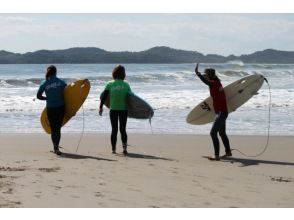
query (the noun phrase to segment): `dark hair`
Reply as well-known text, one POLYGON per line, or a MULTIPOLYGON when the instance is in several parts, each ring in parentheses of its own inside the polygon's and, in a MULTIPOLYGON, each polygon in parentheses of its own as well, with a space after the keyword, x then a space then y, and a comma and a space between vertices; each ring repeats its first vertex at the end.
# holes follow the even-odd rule
POLYGON ((47 67, 46 77, 45 75, 45 77, 47 81, 49 77, 52 76, 56 76, 57 72, 57 68, 53 65, 51 65, 47 67))
POLYGON ((218 77, 216 76, 215 69, 211 68, 206 68, 208 69, 204 69, 206 70, 204 71, 206 75, 207 75, 209 79, 213 80, 217 80, 220 81, 218 77))
POLYGON ((119 79, 124 80, 126 75, 125 70, 125 69, 122 65, 119 65, 115 66, 115 67, 112 72, 112 75, 113 79, 119 79))

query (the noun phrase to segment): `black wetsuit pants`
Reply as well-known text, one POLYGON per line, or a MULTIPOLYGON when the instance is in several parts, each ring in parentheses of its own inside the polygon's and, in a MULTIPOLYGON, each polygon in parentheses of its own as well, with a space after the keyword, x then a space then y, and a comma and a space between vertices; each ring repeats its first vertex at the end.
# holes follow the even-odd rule
POLYGON ((231 152, 229 140, 226 133, 226 120, 228 116, 228 113, 226 112, 218 112, 216 116, 211 130, 210 133, 213 143, 215 154, 215 155, 219 156, 220 149, 219 144, 217 133, 219 133, 224 145, 226 153, 230 153, 231 152))
POLYGON ((116 150, 116 146, 118 129, 118 121, 119 123, 119 127, 121 135, 121 140, 124 147, 128 146, 127 145, 127 139, 126 126, 127 122, 128 112, 127 110, 110 110, 110 116, 111 124, 112 128, 111 139, 112 150, 114 151, 116 150))
POLYGON ((54 148, 56 150, 58 149, 60 140, 61 138, 61 132, 62 122, 64 117, 65 111, 65 107, 63 106, 59 107, 47 107, 47 114, 51 129, 51 137, 54 148))

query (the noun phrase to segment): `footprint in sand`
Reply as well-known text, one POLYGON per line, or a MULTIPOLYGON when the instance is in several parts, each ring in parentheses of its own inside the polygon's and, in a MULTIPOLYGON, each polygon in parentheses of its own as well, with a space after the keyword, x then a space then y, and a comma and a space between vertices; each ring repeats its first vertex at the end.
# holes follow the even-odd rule
POLYGON ((203 204, 206 206, 210 206, 212 204, 209 202, 204 202, 203 204))
POLYGON ((4 204, 2 203, 0 203, 0 208, 16 208, 20 206, 21 204, 21 202, 7 201, 6 200, 4 204))
POLYGON ((134 192, 142 192, 140 189, 130 188, 127 189, 134 192))
POLYGON ((177 167, 173 167, 172 169, 173 169, 172 173, 177 174, 179 173, 178 169, 179 170, 177 167))
POLYGON ((75 195, 71 195, 72 199, 73 198, 79 199, 80 197, 75 195))
POLYGON ((53 167, 51 168, 40 168, 37 170, 44 172, 50 173, 51 172, 56 172, 60 170, 60 167, 53 167))
POLYGON ((97 197, 104 197, 104 194, 103 196, 101 192, 95 192, 94 196, 97 197))
POLYGON ((8 190, 2 193, 8 194, 12 194, 13 193, 13 189, 12 188, 8 188, 8 190))
POLYGON ((54 185, 50 185, 51 188, 52 186, 55 190, 59 190, 63 188, 62 187, 54 185))
POLYGON ((294 179, 287 177, 270 177, 271 179, 271 181, 282 182, 294 182, 294 179))
POLYGON ((24 171, 28 169, 25 167, 0 167, 0 171, 24 171))
POLYGON ((151 205, 147 206, 150 208, 161 208, 159 206, 151 205))
POLYGON ((79 188, 77 186, 71 185, 67 185, 66 188, 73 188, 71 189, 79 188))

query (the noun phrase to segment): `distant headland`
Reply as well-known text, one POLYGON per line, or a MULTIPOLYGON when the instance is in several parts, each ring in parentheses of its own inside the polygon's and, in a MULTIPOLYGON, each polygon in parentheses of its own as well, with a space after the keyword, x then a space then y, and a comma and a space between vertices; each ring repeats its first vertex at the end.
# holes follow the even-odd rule
POLYGON ((0 64, 39 64, 68 63, 72 64, 79 63, 155 63, 166 63, 170 64, 183 63, 193 63, 197 62, 202 63, 223 63, 235 60, 239 60, 245 63, 281 64, 294 64, 294 52, 290 51, 283 51, 272 49, 267 49, 262 51, 258 51, 253 53, 239 56, 232 55, 228 56, 224 56, 215 54, 209 54, 205 55, 196 51, 181 50, 163 46, 157 46, 144 51, 136 52, 122 51, 124 52, 111 52, 95 47, 78 47, 61 50, 40 50, 33 52, 29 52, 21 54, 0 50, 0 64))

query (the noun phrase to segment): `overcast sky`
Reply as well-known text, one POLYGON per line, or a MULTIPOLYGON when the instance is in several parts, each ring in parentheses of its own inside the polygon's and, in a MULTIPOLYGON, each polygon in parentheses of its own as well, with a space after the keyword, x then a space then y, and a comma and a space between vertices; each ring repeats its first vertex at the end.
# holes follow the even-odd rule
POLYGON ((294 51, 294 14, 242 14, 238 13, 230 14, 195 14, 178 14, 153 14, 148 13, 140 14, 129 13, 121 14, 103 14, 99 13, 91 14, 85 14, 81 13, 77 14, 19 14, 0 14, 0 50, 4 50, 21 53, 43 49, 64 49, 74 47, 98 47, 110 51, 140 51, 148 49, 155 46, 167 46, 178 49, 191 50, 200 52, 205 54, 236 55, 246 54, 270 48, 281 50, 294 51))

